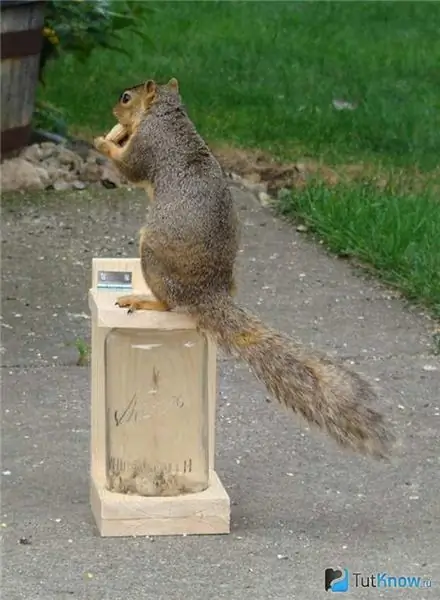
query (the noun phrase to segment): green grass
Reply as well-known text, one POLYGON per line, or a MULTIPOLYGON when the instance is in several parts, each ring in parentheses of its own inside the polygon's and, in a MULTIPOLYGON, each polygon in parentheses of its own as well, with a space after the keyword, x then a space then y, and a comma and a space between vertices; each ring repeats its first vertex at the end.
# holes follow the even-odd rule
POLYGON ((432 309, 440 317, 440 203, 430 194, 402 195, 389 188, 380 191, 372 182, 362 185, 338 185, 330 189, 321 184, 315 184, 300 192, 281 195, 279 207, 284 215, 299 214, 311 228, 324 239, 331 250, 345 257, 355 257, 363 263, 371 265, 382 278, 401 289, 409 299, 421 301, 432 309))
POLYGON ((418 163, 421 168, 429 169, 436 165, 440 151, 440 34, 440 3, 430 2, 208 2, 150 2, 155 11, 145 24, 145 31, 155 44, 155 49, 143 48, 137 37, 126 34, 124 46, 132 58, 98 49, 88 62, 82 64, 69 56, 51 66, 47 74, 47 87, 41 95, 47 100, 64 108, 67 116, 77 128, 101 132, 113 124, 111 108, 123 88, 148 78, 167 79, 173 75, 179 79, 183 96, 191 115, 205 137, 212 140, 268 149, 285 158, 294 158, 301 154, 318 155, 328 162, 367 159, 402 164, 418 163), (360 104, 356 110, 336 111, 331 102, 339 98, 360 104))
MULTIPOLYGON (((405 182, 417 171, 425 174, 438 166, 440 151, 440 3, 432 2, 151 2, 154 12, 144 29, 156 46, 152 51, 127 32, 124 45, 132 58, 98 49, 86 64, 68 56, 49 66, 46 88, 40 90, 40 97, 62 108, 74 131, 93 135, 103 133, 115 123, 110 110, 123 89, 151 77, 162 81, 177 76, 188 111, 204 137, 211 142, 268 150, 285 161, 308 157, 336 165, 364 162, 381 174, 405 170, 405 182), (331 102, 338 98, 357 105, 357 109, 337 111, 331 102)), ((283 201, 283 212, 303 215, 336 252, 348 253, 374 266, 386 280, 398 285, 410 297, 420 299, 440 313, 440 203, 424 190, 418 174, 418 186, 403 184, 379 193, 378 188, 357 183, 331 189, 316 185, 283 201)))

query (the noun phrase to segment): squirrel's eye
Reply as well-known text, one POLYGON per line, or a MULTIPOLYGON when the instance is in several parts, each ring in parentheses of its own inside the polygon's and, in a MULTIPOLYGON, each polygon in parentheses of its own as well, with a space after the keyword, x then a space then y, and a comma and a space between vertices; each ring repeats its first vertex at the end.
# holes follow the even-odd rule
POLYGON ((129 93, 126 92, 122 94, 121 101, 124 104, 128 103, 130 101, 131 97, 129 93))

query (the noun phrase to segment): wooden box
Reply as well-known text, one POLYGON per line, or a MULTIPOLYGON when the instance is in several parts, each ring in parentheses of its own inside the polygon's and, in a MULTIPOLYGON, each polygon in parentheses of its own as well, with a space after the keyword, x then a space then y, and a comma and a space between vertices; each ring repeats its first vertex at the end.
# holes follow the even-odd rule
POLYGON ((151 295, 142 276, 139 259, 94 259, 92 269, 92 287, 89 292, 89 305, 92 317, 91 472, 91 508, 101 536, 125 536, 229 533, 230 523, 230 500, 214 470, 216 380, 216 347, 211 339, 196 331, 193 320, 184 315, 172 312, 138 311, 131 314, 114 304, 120 295, 136 293, 151 295), (133 396, 129 403, 118 405, 123 394, 133 396), (132 400, 136 398, 137 390, 143 391, 134 411, 132 400), (130 355, 130 348, 140 349, 135 358, 130 355), (154 359, 153 378, 149 373, 152 355, 154 359), (156 469, 158 464, 166 465, 158 476, 156 469), (162 486, 159 482, 178 482, 174 485, 162 486), (134 456, 140 456, 145 460, 133 463, 134 456), (163 382, 159 390, 158 382, 163 373, 163 382))

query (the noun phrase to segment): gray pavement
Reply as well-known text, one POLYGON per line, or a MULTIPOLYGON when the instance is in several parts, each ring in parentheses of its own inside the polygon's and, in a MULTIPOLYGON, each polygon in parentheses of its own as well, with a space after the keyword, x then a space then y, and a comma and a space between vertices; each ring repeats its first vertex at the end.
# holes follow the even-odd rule
POLYGON ((328 256, 323 248, 264 210, 246 193, 235 190, 244 232, 239 264, 240 300, 272 324, 314 346, 341 357, 381 385, 383 409, 403 446, 390 466, 339 451, 328 438, 317 435, 267 401, 265 391, 243 365, 222 357, 219 363, 217 439, 217 470, 232 500, 232 534, 225 536, 120 539, 100 539, 91 515, 88 490, 90 381, 88 368, 76 366, 77 351, 72 344, 78 338, 91 339, 87 299, 93 256, 137 256, 137 235, 146 205, 141 191, 94 191, 4 196, 2 212, 2 485, 1 528, 3 549, 1 598, 5 600, 127 600, 150 599, 310 600, 331 597, 324 589, 324 568, 340 566, 367 575, 385 571, 392 576, 419 576, 433 579, 431 590, 349 589, 349 598, 389 597, 427 599, 440 598, 440 362, 431 349, 432 321, 418 309, 409 307, 385 287, 356 273, 346 262, 328 256))

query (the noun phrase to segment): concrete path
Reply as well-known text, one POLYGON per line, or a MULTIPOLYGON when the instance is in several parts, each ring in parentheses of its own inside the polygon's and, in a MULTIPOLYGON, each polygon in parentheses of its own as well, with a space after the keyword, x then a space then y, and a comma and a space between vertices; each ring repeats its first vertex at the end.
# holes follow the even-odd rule
POLYGON ((100 539, 92 519, 88 497, 90 384, 88 368, 76 366, 77 352, 72 344, 78 338, 91 339, 87 300, 92 256, 136 256, 138 231, 146 207, 142 191, 113 191, 17 196, 3 199, 2 278, 3 437, 1 530, 4 547, 2 593, 3 600, 205 600, 314 600, 330 596, 324 589, 324 568, 341 566, 366 577, 381 571, 393 576, 419 576, 432 579, 432 590, 355 589, 352 574, 349 596, 359 598, 440 599, 440 363, 430 346, 433 323, 380 285, 353 272, 346 263, 327 256, 324 250, 256 204, 251 195, 235 190, 244 230, 239 276, 241 300, 270 323, 325 351, 341 356, 377 382, 383 389, 383 409, 403 443, 401 453, 392 465, 379 464, 338 450, 328 439, 309 432, 294 419, 266 401, 266 393, 244 366, 222 358, 219 364, 217 470, 232 499, 232 531, 229 536, 140 539, 100 539))

